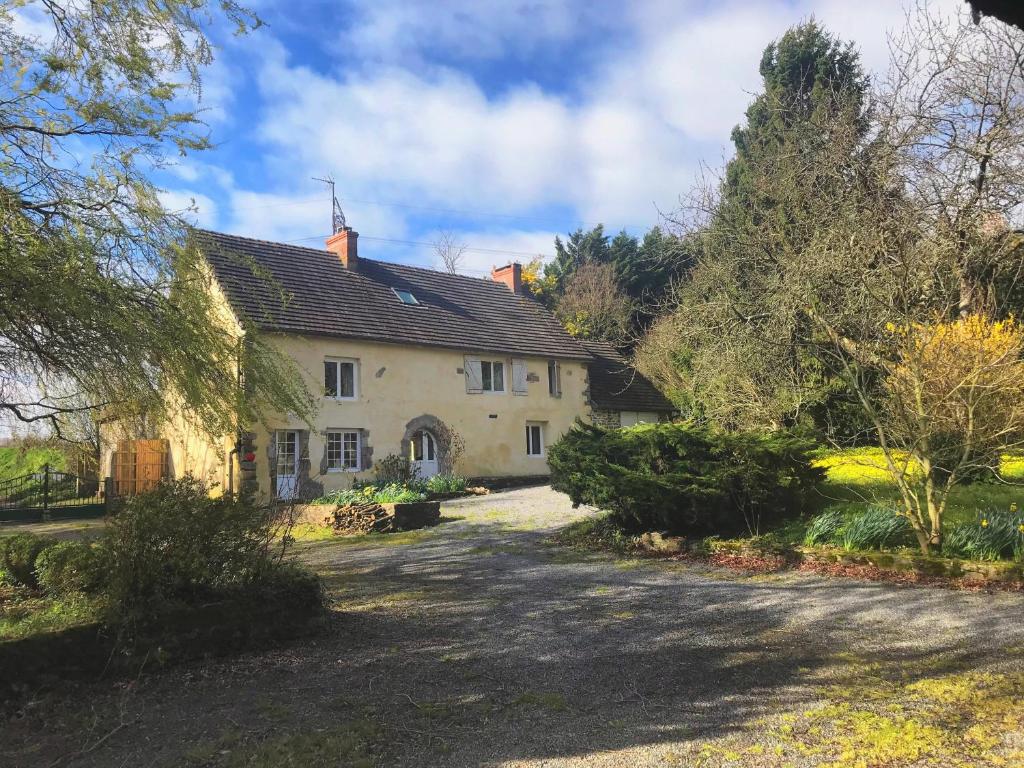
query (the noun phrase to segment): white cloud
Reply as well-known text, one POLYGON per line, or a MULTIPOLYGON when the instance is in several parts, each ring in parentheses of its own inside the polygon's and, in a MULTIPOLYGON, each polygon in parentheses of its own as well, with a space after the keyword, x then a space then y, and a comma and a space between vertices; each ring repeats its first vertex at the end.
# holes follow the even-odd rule
MULTIPOLYGON (((856 40, 868 69, 883 69, 887 63, 886 32, 901 25, 904 10, 889 0, 765 0, 716 4, 657 1, 596 8, 571 2, 489 3, 453 0, 436 7, 390 0, 358 3, 354 26, 346 32, 346 69, 327 73, 295 64, 278 41, 261 32, 252 71, 262 108, 253 130, 264 148, 265 190, 240 190, 230 178, 218 181, 227 194, 220 226, 246 235, 289 240, 327 234, 328 204, 308 200, 323 191, 309 177, 333 172, 350 223, 367 236, 423 240, 436 223, 424 223, 425 215, 406 209, 366 204, 358 200, 392 200, 428 206, 524 215, 554 208, 586 221, 605 221, 611 229, 649 226, 691 186, 702 160, 714 166, 730 151, 729 136, 761 82, 757 67, 764 47, 792 25, 813 15, 841 38, 856 40), (462 72, 435 63, 455 57, 521 59, 538 45, 569 44, 613 21, 620 26, 590 65, 556 94, 531 83, 492 93, 462 72)), ((553 232, 481 227, 464 227, 466 242, 496 249, 550 252, 553 232)), ((429 250, 366 243, 373 251, 429 263, 429 250)), ((475 253, 472 270, 488 269, 502 257, 475 253)), ((942 9, 959 9, 959 0, 938 0, 942 9)))
MULTIPOLYGON (((329 194, 323 186, 311 180, 305 188, 294 193, 260 192, 237 189, 230 190, 228 196, 231 215, 221 222, 221 227, 227 231, 250 237, 275 241, 287 241, 318 248, 323 246, 324 241, 331 233, 332 212, 329 194)), ((349 202, 342 200, 344 213, 352 223, 358 223, 357 229, 364 234, 400 238, 406 235, 404 220, 377 206, 349 202)))
POLYGON ((592 3, 591 7, 563 0, 504 0, 500 2, 481 2, 477 0, 444 0, 428 3, 405 0, 358 0, 350 5, 354 20, 338 47, 348 53, 354 49, 358 54, 380 61, 397 61, 421 58, 428 51, 462 59, 497 59, 514 50, 520 55, 526 55, 540 47, 571 39, 584 28, 610 18, 600 7, 611 8, 610 2, 592 3))
MULTIPOLYGON (((557 232, 549 230, 487 229, 454 233, 455 240, 469 246, 461 263, 460 271, 474 276, 488 276, 493 267, 507 264, 513 261, 525 263, 539 255, 545 262, 553 255, 554 249, 553 242, 557 232)), ((431 266, 440 267, 436 258, 431 261, 431 266)))
POLYGON ((264 101, 271 105, 261 126, 261 136, 273 150, 275 174, 296 178, 334 170, 346 195, 379 198, 391 195, 454 206, 514 213, 547 205, 571 204, 586 219, 606 217, 655 221, 653 199, 674 195, 690 176, 685 141, 660 119, 629 104, 594 102, 576 106, 530 85, 491 100, 469 79, 449 69, 426 77, 393 67, 370 75, 353 74, 340 81, 287 63, 281 56, 267 58, 259 79, 264 101))
POLYGON ((187 190, 168 190, 160 193, 160 200, 164 207, 171 212, 177 214, 194 225, 204 228, 215 228, 218 224, 218 207, 212 199, 204 194, 187 190))

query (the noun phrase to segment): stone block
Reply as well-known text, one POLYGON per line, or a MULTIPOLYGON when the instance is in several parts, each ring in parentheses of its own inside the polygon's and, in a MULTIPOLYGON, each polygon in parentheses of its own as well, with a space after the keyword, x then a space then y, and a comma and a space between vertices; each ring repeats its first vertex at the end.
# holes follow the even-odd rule
POLYGON ((398 530, 411 530, 436 525, 440 519, 440 501, 424 501, 423 502, 391 503, 381 505, 394 517, 394 527, 398 530))

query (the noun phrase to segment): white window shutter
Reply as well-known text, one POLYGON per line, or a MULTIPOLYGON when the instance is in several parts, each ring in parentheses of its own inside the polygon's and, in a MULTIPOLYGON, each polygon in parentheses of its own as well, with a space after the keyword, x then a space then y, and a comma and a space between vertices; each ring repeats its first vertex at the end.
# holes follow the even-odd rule
POLYGON ((478 394, 483 392, 482 380, 481 363, 480 358, 474 358, 466 357, 464 363, 464 367, 466 383, 466 392, 472 394, 478 394))
POLYGON ((512 392, 516 395, 526 395, 528 394, 526 361, 521 359, 514 359, 511 361, 512 369, 512 392))

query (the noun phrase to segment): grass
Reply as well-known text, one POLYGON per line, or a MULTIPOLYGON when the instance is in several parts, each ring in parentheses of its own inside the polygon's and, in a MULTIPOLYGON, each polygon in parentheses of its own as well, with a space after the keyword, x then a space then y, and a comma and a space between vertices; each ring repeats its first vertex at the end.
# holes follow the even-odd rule
POLYGON ((632 537, 622 532, 607 513, 599 516, 580 519, 559 530, 552 538, 553 542, 576 550, 602 552, 612 551, 621 554, 631 553, 635 548, 632 537))
POLYGON ((527 691, 514 699, 510 705, 514 708, 530 711, 562 712, 568 709, 567 701, 563 695, 555 692, 547 692, 527 691))
MULTIPOLYGON (((826 482, 823 487, 829 508, 837 514, 846 516, 869 511, 876 507, 893 508, 899 503, 898 491, 887 469, 882 449, 871 447, 822 452, 814 463, 826 470, 826 482)), ((1013 502, 1024 508, 1024 457, 1008 456, 1003 459, 1000 473, 1008 483, 1021 483, 1017 485, 993 482, 982 482, 954 487, 950 494, 944 522, 945 526, 976 521, 980 513, 996 510, 1008 510, 1013 502)), ((809 533, 813 540, 823 533, 809 527, 813 519, 788 520, 772 531, 780 541, 790 544, 812 543, 806 539, 809 533)), ((818 521, 820 527, 828 521, 818 521)))
POLYGON ((380 764, 377 756, 384 734, 378 724, 366 719, 318 730, 299 731, 274 735, 257 742, 247 742, 237 730, 229 729, 217 738, 197 743, 184 754, 184 765, 194 768, 334 768, 338 766, 350 766, 354 768, 367 768, 380 764))
POLYGON ((6 480, 33 473, 41 469, 46 464, 50 464, 55 470, 64 471, 66 464, 66 459, 63 453, 53 447, 35 446, 26 448, 16 446, 0 448, 0 481, 6 480))
POLYGON ((99 614, 99 608, 96 602, 80 596, 58 599, 26 595, 0 586, 0 642, 17 640, 45 633, 56 632, 96 621, 99 614))
MULTIPOLYGON (((825 453, 814 462, 826 470, 827 480, 824 491, 828 498, 852 510, 862 510, 875 503, 898 501, 898 492, 886 467, 884 456, 880 448, 856 448, 825 453)), ((1008 509, 1011 503, 1017 502, 1024 509, 1024 456, 1006 456, 1002 461, 1001 474, 1007 482, 1023 484, 1019 486, 992 482, 983 482, 955 487, 951 492, 948 505, 947 522, 972 521, 979 511, 994 509, 1008 509)))
POLYGON ((813 676, 823 692, 822 702, 809 708, 767 717, 757 722, 757 742, 752 744, 749 736, 738 734, 689 746, 694 754, 680 755, 677 764, 707 768, 752 768, 761 766, 814 765, 832 768, 901 768, 911 766, 1005 766, 1024 764, 1024 749, 1019 735, 1024 727, 1024 709, 1019 705, 1024 694, 1024 673, 965 668, 957 662, 937 657, 911 664, 879 662, 842 652, 813 676))

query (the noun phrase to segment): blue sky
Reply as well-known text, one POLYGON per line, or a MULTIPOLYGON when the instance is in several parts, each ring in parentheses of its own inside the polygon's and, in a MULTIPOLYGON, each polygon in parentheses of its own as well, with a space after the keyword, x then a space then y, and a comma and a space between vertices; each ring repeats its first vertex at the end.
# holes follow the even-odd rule
MULTIPOLYGON (((482 275, 494 264, 551 253, 553 235, 596 223, 641 233, 674 207, 705 166, 716 169, 730 153, 729 134, 758 86, 757 65, 764 47, 791 25, 811 16, 859 45, 867 68, 881 74, 887 65, 886 32, 899 27, 905 11, 893 0, 799 0, 596 2, 540 0, 417 2, 366 0, 338 3, 296 0, 287 4, 265 0, 254 5, 267 26, 242 38, 216 31, 218 58, 205 77, 202 101, 217 149, 189 157, 159 178, 168 206, 183 210, 194 199, 200 225, 250 236, 320 246, 330 227, 329 196, 313 176, 333 175, 349 224, 361 233, 360 250, 364 256, 431 266, 435 260, 429 244, 441 229, 452 230, 468 247, 465 272, 482 275)), ((959 0, 939 0, 940 9, 960 9, 959 0)))

